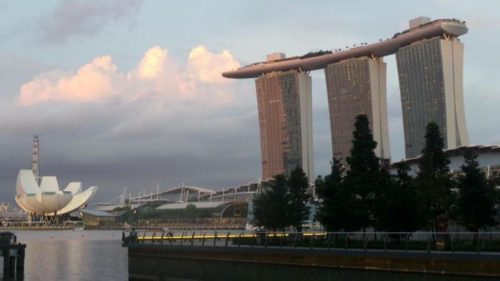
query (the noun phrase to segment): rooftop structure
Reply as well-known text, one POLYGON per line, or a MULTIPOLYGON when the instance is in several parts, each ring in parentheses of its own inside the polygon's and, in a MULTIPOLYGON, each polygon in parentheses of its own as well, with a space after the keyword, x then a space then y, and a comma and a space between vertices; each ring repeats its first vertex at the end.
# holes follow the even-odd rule
POLYGON ((94 208, 101 211, 112 211, 118 208, 129 206, 133 209, 152 203, 158 206, 158 209, 184 209, 188 204, 192 204, 199 208, 203 208, 214 207, 238 201, 239 202, 243 201, 247 202, 252 199, 254 195, 258 190, 260 185, 257 183, 247 183, 249 184, 240 185, 236 187, 224 188, 220 190, 215 190, 196 186, 182 185, 168 188, 164 190, 157 189, 157 191, 148 193, 144 192, 133 198, 130 194, 126 200, 123 194, 107 202, 97 203, 94 208))
POLYGON ((382 57, 396 53, 400 48, 421 40, 443 35, 456 37, 465 34, 468 30, 464 22, 453 19, 440 19, 417 26, 396 34, 391 38, 383 40, 379 42, 370 44, 363 44, 360 46, 344 50, 329 51, 325 51, 287 58, 251 64, 231 71, 224 72, 222 75, 228 78, 256 78, 263 74, 278 71, 286 71, 294 69, 304 71, 316 70, 325 68, 328 64, 335 63, 343 60, 367 56, 382 57))

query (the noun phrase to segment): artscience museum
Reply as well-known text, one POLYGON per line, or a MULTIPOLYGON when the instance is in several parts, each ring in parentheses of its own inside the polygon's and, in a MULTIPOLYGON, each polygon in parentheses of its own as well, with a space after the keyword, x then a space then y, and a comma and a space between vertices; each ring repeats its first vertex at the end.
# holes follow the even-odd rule
POLYGON ((16 190, 16 195, 15 199, 18 205, 27 212, 33 215, 54 216, 66 214, 85 206, 89 200, 93 197, 97 190, 96 186, 90 187, 82 192, 82 182, 70 182, 64 190, 59 189, 57 178, 53 176, 42 176, 39 184, 32 170, 25 170, 20 170, 17 177, 16 190))

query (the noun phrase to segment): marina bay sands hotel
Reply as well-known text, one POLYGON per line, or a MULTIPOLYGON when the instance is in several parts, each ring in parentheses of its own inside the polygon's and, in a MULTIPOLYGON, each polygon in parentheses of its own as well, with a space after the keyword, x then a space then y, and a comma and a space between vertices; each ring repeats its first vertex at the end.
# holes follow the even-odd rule
POLYGON ((355 117, 360 114, 367 114, 374 137, 378 145, 375 152, 379 158, 390 159, 386 91, 386 64, 382 57, 396 53, 403 117, 406 158, 411 158, 419 155, 424 145, 425 126, 432 121, 439 124, 446 148, 468 145, 468 137, 464 113, 463 82, 463 45, 457 37, 468 32, 465 22, 452 19, 441 19, 432 21, 428 18, 422 17, 410 21, 410 29, 395 34, 392 38, 371 44, 365 43, 349 49, 311 53, 301 56, 286 58, 284 54, 276 53, 269 55, 266 60, 223 73, 226 78, 255 78, 259 116, 263 179, 270 179, 275 175, 289 172, 298 166, 303 168, 310 180, 314 180, 312 126, 312 89, 310 71, 324 69, 326 79, 332 139, 333 157, 346 159, 350 153, 355 117))

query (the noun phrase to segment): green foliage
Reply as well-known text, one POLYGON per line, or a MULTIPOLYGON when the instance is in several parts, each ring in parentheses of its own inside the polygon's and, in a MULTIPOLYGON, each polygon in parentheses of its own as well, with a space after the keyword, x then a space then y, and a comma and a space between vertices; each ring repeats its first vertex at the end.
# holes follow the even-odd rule
POLYGON ((302 225, 303 221, 308 219, 309 213, 309 209, 306 204, 310 197, 307 192, 309 186, 308 179, 304 172, 300 167, 296 167, 291 173, 287 181, 288 188, 289 188, 287 196, 288 197, 287 212, 287 216, 289 224, 295 228, 298 232, 302 232, 302 225))
POLYGON ((402 162, 397 164, 397 175, 391 178, 390 183, 385 186, 379 197, 377 211, 377 227, 382 230, 392 232, 412 232, 417 230, 421 225, 421 218, 418 207, 417 194, 414 184, 414 180, 408 173, 410 169, 406 163, 402 162))
POLYGON ((320 201, 318 212, 316 215, 316 219, 325 227, 327 231, 351 231, 359 229, 355 214, 351 208, 354 201, 354 194, 347 189, 343 183, 343 179, 345 171, 344 165, 342 163, 341 159, 333 159, 330 175, 323 177, 319 176, 316 181, 315 185, 317 194, 320 201))
POLYGON ((496 212, 495 207, 495 203, 497 195, 494 185, 487 180, 485 175, 479 168, 479 164, 477 161, 477 156, 472 149, 466 149, 464 153, 465 162, 462 166, 463 175, 459 176, 458 182, 459 192, 457 207, 458 219, 468 230, 476 232, 480 229, 495 225, 495 218, 496 212))
POLYGON ((359 224, 359 227, 365 230, 374 223, 375 216, 374 211, 376 197, 381 187, 384 183, 380 168, 379 159, 374 152, 377 145, 373 138, 369 125, 368 117, 365 115, 358 115, 356 118, 352 144, 351 155, 346 158, 349 168, 344 179, 345 188, 352 194, 352 204, 349 209, 353 214, 359 224))
POLYGON ((198 213, 199 213, 197 208, 196 205, 192 204, 187 204, 185 210, 185 217, 190 218, 197 217, 198 213))
POLYGON ((254 217, 252 221, 253 225, 275 231, 278 229, 283 229, 288 226, 287 205, 288 201, 287 194, 287 185, 285 175, 277 175, 269 187, 270 188, 265 189, 253 199, 253 211, 254 217))
POLYGON ((448 167, 449 161, 444 151, 444 142, 441 136, 438 125, 432 122, 427 125, 425 139, 425 146, 422 151, 422 155, 419 162, 419 171, 416 178, 416 187, 420 202, 420 213, 422 214, 424 223, 423 227, 434 230, 440 218, 447 218, 450 207, 453 202, 453 197, 452 190, 454 183, 448 167))
POLYGON ((496 205, 500 204, 500 193, 496 188, 500 183, 500 174, 493 174, 488 181, 480 169, 475 156, 469 152, 465 156, 466 161, 462 168, 464 174, 458 177, 458 184, 454 179, 448 168, 450 162, 443 150, 444 142, 436 123, 429 123, 425 137, 425 144, 419 163, 419 169, 416 179, 409 175, 410 168, 404 163, 397 164, 397 176, 391 176, 380 167, 379 160, 374 153, 376 145, 370 131, 367 116, 360 115, 356 119, 351 156, 347 158, 349 169, 345 172, 340 160, 334 159, 330 175, 323 177, 319 176, 316 181, 316 189, 320 202, 316 217, 328 231, 354 231, 372 226, 377 229, 393 232, 411 232, 422 229, 446 231, 448 221, 451 216, 452 205, 460 222, 470 230, 475 231, 495 224, 496 205))
POLYGON ((309 199, 307 191, 309 185, 307 177, 301 168, 295 168, 288 179, 283 175, 277 175, 274 180, 267 189, 264 189, 262 193, 256 196, 253 201, 253 211, 254 217, 252 221, 253 225, 261 227, 274 231, 290 226, 294 226, 298 232, 302 231, 302 222, 308 218, 309 212, 309 208, 305 205, 309 199))

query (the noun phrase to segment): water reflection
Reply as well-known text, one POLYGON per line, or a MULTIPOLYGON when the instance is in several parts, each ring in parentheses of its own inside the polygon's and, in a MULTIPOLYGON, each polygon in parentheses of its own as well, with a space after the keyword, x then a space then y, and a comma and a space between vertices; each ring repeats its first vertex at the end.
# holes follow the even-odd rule
POLYGON ((18 241, 27 244, 25 262, 25 273, 24 280, 28 281, 49 280, 128 280, 127 263, 127 249, 121 247, 121 232, 117 231, 64 231, 13 231, 17 236, 18 241))

